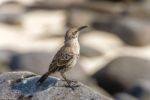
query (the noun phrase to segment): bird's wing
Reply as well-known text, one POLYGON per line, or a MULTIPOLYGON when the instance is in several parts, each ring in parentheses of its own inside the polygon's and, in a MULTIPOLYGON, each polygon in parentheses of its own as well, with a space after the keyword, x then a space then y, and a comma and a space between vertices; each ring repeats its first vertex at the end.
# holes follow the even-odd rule
POLYGON ((68 50, 66 50, 63 46, 56 54, 53 59, 49 67, 49 71, 54 72, 59 69, 61 69, 61 67, 68 65, 72 62, 74 54, 73 56, 73 53, 68 50))
POLYGON ((70 64, 72 61, 74 56, 72 52, 61 52, 60 56, 57 58, 57 66, 62 66, 70 64))

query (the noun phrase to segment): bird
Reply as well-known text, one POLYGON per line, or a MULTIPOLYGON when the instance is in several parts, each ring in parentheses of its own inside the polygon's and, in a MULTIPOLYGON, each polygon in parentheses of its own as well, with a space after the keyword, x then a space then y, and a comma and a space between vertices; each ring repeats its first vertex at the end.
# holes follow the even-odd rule
POLYGON ((69 86, 70 86, 71 80, 68 80, 66 77, 65 72, 66 72, 73 68, 77 62, 78 58, 79 60, 80 52, 80 46, 78 40, 78 38, 80 31, 88 27, 89 26, 80 26, 82 27, 71 28, 68 30, 67 31, 64 37, 64 44, 58 51, 53 58, 53 59, 50 64, 49 67, 48 71, 43 75, 40 78, 37 82, 38 85, 39 83, 39 85, 43 83, 48 77, 50 75, 56 72, 60 72, 60 74, 64 80, 68 85, 69 86))

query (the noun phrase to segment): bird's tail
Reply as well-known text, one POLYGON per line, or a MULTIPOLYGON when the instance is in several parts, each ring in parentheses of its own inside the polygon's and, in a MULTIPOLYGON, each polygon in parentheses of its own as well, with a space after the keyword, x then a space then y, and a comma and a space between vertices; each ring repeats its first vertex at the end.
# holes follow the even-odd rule
POLYGON ((49 72, 48 72, 43 75, 41 77, 37 82, 38 85, 42 84, 47 78, 49 76, 49 72))

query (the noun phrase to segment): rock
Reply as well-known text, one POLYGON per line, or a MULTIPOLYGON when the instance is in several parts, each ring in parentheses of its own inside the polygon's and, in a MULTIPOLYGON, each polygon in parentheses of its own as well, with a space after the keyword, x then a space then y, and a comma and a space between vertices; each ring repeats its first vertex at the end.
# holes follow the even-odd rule
POLYGON ((125 18, 120 17, 104 16, 106 17, 101 17, 100 19, 100 17, 94 22, 93 23, 93 27, 99 30, 104 31, 110 32, 117 35, 126 43, 130 45, 138 46, 142 46, 150 44, 150 37, 149 39, 150 35, 149 33, 150 31, 150 23, 145 20, 137 19, 136 18, 124 17, 125 18))
MULTIPOLYGON (((105 1, 117 2, 122 2, 120 1, 124 2, 127 0, 107 0, 105 1)), ((128 2, 138 2, 142 0, 140 0, 128 0, 128 2)), ((99 0, 90 0, 93 1, 101 1, 99 0)))
POLYGON ((1 49, 0 52, 0 73, 6 72, 11 70, 9 69, 11 69, 9 65, 12 59, 11 60, 12 56, 13 56, 17 54, 15 51, 7 49, 1 49))
POLYGON ((124 10, 122 6, 122 5, 117 4, 117 6, 115 3, 109 2, 98 2, 92 1, 94 2, 87 0, 87 2, 84 2, 77 5, 74 5, 70 6, 68 17, 69 20, 68 21, 69 25, 74 26, 76 26, 89 25, 89 26, 92 25, 93 21, 98 20, 100 19, 102 15, 108 15, 112 16, 116 15, 120 15, 120 12, 121 14, 124 10), (79 19, 80 17, 80 21, 79 19))
POLYGON ((22 15, 25 11, 25 7, 21 4, 17 2, 13 1, 9 1, 2 3, 0 6, 0 22, 2 22, 12 25, 20 25, 21 23, 21 17, 22 15))
POLYGON ((131 89, 134 84, 140 79, 150 80, 150 76, 149 72, 150 68, 150 61, 146 59, 137 57, 127 56, 121 56, 123 57, 119 57, 113 60, 109 63, 101 70, 97 71, 93 76, 98 82, 98 84, 110 93, 113 94, 127 90, 131 89))
POLYGON ((13 54, 15 54, 15 52, 11 50, 3 49, 1 49, 0 52, 0 63, 3 63, 8 64, 10 61, 13 54))
POLYGON ((141 100, 149 100, 150 98, 150 81, 148 80, 139 80, 132 88, 130 91, 130 95, 131 94, 135 97, 139 98, 141 100))
POLYGON ((20 70, 24 70, 33 71, 31 72, 42 74, 47 71, 50 61, 51 63, 52 58, 51 54, 47 52, 30 52, 20 55, 20 57, 18 58, 21 58, 17 60, 19 60, 18 63, 20 65, 19 68, 20 70))
POLYGON ((126 93, 119 93, 115 95, 115 100, 140 100, 131 95, 126 93))
POLYGON ((83 3, 86 3, 83 1, 87 1, 85 0, 41 0, 43 1, 39 0, 38 2, 37 0, 35 4, 30 6, 30 8, 34 8, 32 9, 37 8, 41 8, 52 9, 50 8, 58 9, 62 9, 67 8, 71 6, 72 8, 72 5, 83 3))
POLYGON ((9 65, 9 66, 11 70, 17 70, 21 69, 21 63, 20 62, 21 58, 21 54, 17 53, 13 54, 10 58, 11 59, 8 65, 9 65))
MULTIPOLYGON (((98 55, 100 56, 100 55, 110 51, 110 50, 119 48, 122 44, 123 45, 122 41, 117 37, 115 35, 107 33, 108 32, 96 31, 90 31, 92 32, 88 32, 84 34, 84 33, 82 34, 81 32, 81 37, 80 35, 79 39, 81 46, 81 51, 82 49, 82 45, 93 49, 96 51, 100 52, 99 53, 98 55)), ((89 55, 88 53, 87 55, 89 55)))
POLYGON ((95 13, 88 10, 84 10, 83 8, 83 10, 79 9, 75 9, 77 8, 69 10, 68 17, 68 22, 67 22, 69 26, 80 26, 87 25, 91 25, 91 24, 93 21, 96 15, 95 14, 95 13), (80 21, 79 19, 80 17, 80 21), (82 23, 81 21, 82 19, 82 23))
POLYGON ((81 47, 81 54, 82 54, 81 56, 80 63, 84 70, 84 71, 90 75, 94 74, 96 71, 100 69, 112 59, 116 56, 116 52, 118 48, 119 49, 123 44, 121 40, 119 38, 112 34, 106 33, 108 32, 94 31, 89 31, 91 32, 84 33, 82 34, 81 32, 79 39, 81 47), (87 47, 89 48, 84 48, 87 47))
POLYGON ((92 48, 88 46, 80 45, 81 49, 80 50, 81 53, 79 53, 83 56, 88 57, 95 57, 103 55, 103 53, 98 50, 92 48))
POLYGON ((20 100, 24 99, 31 100, 50 100, 48 99, 55 100, 60 100, 58 99, 65 100, 112 100, 112 99, 97 93, 91 89, 81 83, 77 82, 75 86, 79 85, 77 86, 79 87, 74 87, 74 89, 73 91, 70 87, 66 87, 65 84, 65 82, 57 78, 53 77, 49 77, 42 85, 38 86, 36 83, 39 78, 40 77, 34 74, 35 73, 27 72, 8 72, 10 73, 5 73, 1 75, 0 76, 0 98, 3 99, 11 99, 20 100))

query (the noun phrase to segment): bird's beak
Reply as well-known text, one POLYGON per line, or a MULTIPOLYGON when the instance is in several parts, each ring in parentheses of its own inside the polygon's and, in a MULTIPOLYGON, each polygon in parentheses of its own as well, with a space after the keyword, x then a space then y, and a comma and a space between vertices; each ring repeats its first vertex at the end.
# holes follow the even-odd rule
POLYGON ((78 28, 78 31, 82 31, 80 30, 87 28, 89 26, 82 26, 78 28))

